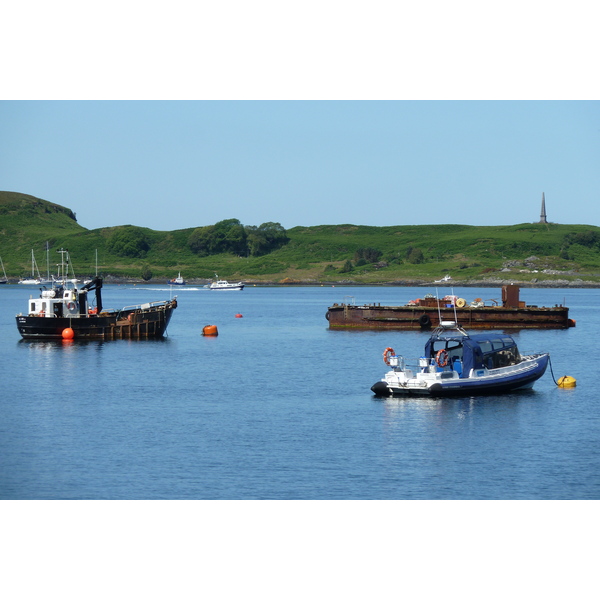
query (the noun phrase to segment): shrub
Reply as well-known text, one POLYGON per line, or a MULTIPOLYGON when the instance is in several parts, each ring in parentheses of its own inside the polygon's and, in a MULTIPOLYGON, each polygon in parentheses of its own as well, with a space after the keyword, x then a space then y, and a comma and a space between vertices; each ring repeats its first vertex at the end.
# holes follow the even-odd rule
POLYGON ((144 258, 150 248, 149 240, 144 230, 140 228, 128 225, 116 229, 107 240, 107 249, 112 253, 118 256, 136 258, 144 258))
POLYGON ((407 260, 412 264, 420 264, 424 262, 425 258, 423 252, 418 248, 410 248, 410 250, 407 254, 407 260))
POLYGON ((141 276, 144 281, 148 281, 152 278, 153 274, 149 267, 146 264, 142 269, 141 276))
POLYGON ((353 266, 351 261, 350 260, 346 260, 346 261, 339 271, 341 273, 345 273, 350 272, 353 270, 353 266))

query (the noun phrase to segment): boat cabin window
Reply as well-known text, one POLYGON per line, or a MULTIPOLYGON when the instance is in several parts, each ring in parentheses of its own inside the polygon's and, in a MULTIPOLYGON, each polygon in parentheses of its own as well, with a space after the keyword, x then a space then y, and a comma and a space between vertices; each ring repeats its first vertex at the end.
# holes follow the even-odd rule
POLYGON ((493 349, 491 341, 485 340, 487 341, 480 341, 479 344, 480 348, 484 355, 488 353, 492 352, 493 349))
POLYGON ((484 352, 483 364, 489 368, 498 368, 512 365, 520 362, 520 355, 517 347, 511 339, 512 345, 508 346, 503 346, 501 349, 490 352, 484 352))
POLYGON ((448 353, 448 362, 451 366, 456 359, 461 360, 463 356, 463 346, 460 342, 453 340, 448 341, 440 341, 436 342, 433 346, 433 357, 435 357, 437 352, 442 349, 445 349, 448 353))

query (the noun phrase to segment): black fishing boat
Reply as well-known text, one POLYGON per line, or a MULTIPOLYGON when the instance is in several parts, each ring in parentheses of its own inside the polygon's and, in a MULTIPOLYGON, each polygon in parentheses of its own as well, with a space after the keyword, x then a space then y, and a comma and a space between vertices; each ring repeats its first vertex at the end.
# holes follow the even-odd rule
POLYGON ((29 298, 27 312, 16 316, 16 321, 19 332, 24 339, 98 339, 103 340, 118 339, 159 338, 164 336, 173 311, 177 306, 177 297, 165 301, 153 302, 116 309, 104 309, 102 302, 102 278, 97 277, 78 289, 74 284, 70 287, 55 285, 50 289, 40 288, 40 298, 29 298), (95 292, 95 301, 89 302, 88 292, 95 292))

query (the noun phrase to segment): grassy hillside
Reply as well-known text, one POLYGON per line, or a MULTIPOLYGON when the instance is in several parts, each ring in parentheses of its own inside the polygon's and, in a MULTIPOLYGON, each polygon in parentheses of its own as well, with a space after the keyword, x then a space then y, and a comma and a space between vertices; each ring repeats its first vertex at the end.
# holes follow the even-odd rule
POLYGON ((237 256, 230 254, 199 256, 190 249, 189 240, 194 228, 165 232, 131 226, 124 226, 87 230, 79 225, 70 209, 28 195, 0 191, 0 254, 9 277, 15 278, 30 273, 32 248, 42 273, 46 270, 46 241, 50 244, 50 270, 55 271, 59 248, 68 249, 78 276, 87 276, 95 272, 95 254, 98 250, 99 272, 106 276, 141 278, 144 271, 155 279, 172 278, 180 270, 186 279, 210 279, 217 273, 223 278, 257 281, 302 281, 319 282, 396 283, 418 280, 431 281, 449 273, 455 279, 465 283, 501 279, 542 282, 550 280, 600 282, 600 228, 586 225, 569 225, 532 223, 493 227, 446 225, 371 227, 350 224, 292 228, 286 232, 290 241, 283 247, 264 256, 237 256), (137 256, 127 256, 127 244, 138 244, 137 256))

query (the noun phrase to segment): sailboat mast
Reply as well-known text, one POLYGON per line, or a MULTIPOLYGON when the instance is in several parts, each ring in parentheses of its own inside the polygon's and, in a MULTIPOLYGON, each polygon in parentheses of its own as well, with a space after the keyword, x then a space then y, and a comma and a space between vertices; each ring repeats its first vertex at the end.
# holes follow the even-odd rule
POLYGON ((46 244, 46 248, 47 266, 47 280, 50 281, 50 277, 49 254, 49 243, 47 240, 46 244))

